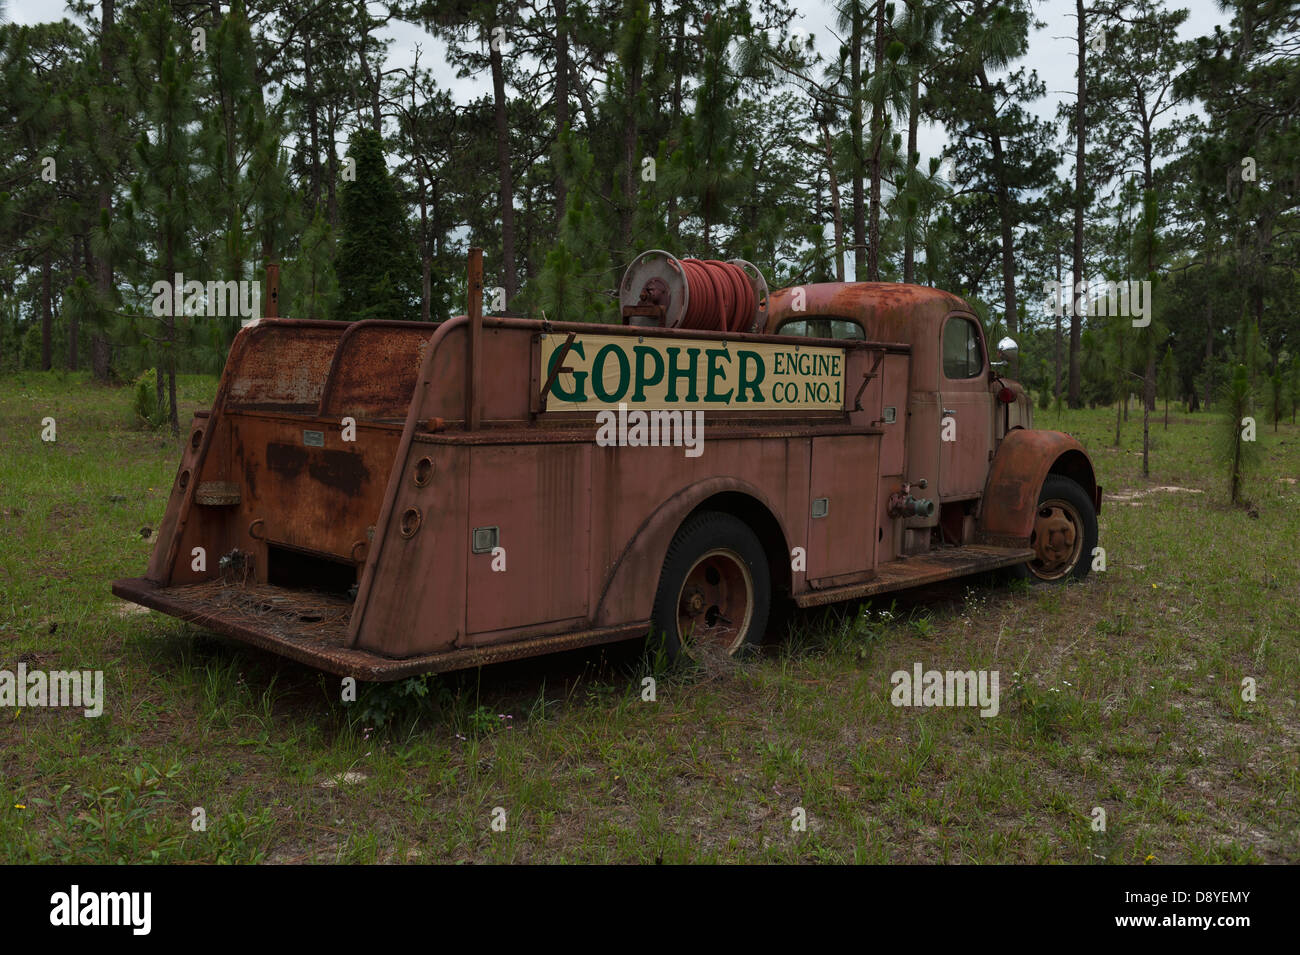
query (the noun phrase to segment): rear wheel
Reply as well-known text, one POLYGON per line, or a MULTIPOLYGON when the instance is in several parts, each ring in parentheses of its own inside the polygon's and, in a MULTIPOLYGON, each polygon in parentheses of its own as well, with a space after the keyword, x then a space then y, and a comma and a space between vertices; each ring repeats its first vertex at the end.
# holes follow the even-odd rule
POLYGON ((1081 486, 1063 475, 1048 475, 1042 486, 1030 541, 1036 557, 1018 568, 1019 575, 1033 582, 1060 582, 1072 578, 1081 579, 1087 576, 1098 537, 1097 519, 1093 503, 1081 486))
POLYGON ((739 656, 760 643, 765 632, 770 610, 769 566, 761 544, 754 532, 735 516, 718 512, 704 512, 689 519, 679 530, 668 549, 652 613, 653 637, 659 637, 670 660, 686 655, 694 659, 739 656))

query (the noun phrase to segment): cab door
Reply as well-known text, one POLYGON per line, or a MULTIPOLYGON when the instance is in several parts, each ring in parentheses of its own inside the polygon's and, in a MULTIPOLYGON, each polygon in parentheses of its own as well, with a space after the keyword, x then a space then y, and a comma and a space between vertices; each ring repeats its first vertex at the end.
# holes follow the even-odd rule
POLYGON ((987 355, 980 326, 972 316, 957 313, 947 316, 941 331, 940 368, 940 438, 939 499, 946 500, 975 497, 982 493, 987 475, 993 443, 992 395, 989 389, 987 355))

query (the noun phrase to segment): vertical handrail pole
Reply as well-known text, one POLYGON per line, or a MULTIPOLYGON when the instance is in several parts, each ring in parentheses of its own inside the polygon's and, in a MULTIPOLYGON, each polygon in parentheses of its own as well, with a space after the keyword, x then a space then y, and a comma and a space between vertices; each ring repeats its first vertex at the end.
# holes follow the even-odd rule
POLYGON ((267 293, 264 308, 264 318, 278 318, 279 278, 280 267, 278 261, 268 261, 266 265, 267 293))
POLYGON ((480 412, 479 399, 481 383, 482 333, 483 317, 483 278, 482 249, 475 247, 469 250, 468 273, 468 295, 467 312, 469 320, 468 351, 468 386, 466 390, 466 429, 470 431, 478 430, 480 423, 480 412))

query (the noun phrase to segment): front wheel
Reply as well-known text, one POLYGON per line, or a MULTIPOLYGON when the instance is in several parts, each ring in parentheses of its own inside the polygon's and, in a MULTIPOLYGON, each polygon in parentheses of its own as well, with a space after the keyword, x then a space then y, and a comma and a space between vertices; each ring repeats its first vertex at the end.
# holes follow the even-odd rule
POLYGON ((769 565, 759 539, 747 525, 732 515, 719 512, 704 512, 689 519, 676 534, 668 550, 652 612, 653 637, 659 637, 669 658, 675 660, 684 654, 696 660, 712 656, 737 656, 761 642, 766 629, 770 607, 769 565))
POLYGON ((1030 542, 1036 556, 1018 569, 1020 576, 1034 582, 1061 582, 1070 578, 1081 579, 1087 576, 1098 539, 1098 526, 1094 505, 1082 487, 1070 478, 1055 474, 1047 476, 1042 486, 1030 542))

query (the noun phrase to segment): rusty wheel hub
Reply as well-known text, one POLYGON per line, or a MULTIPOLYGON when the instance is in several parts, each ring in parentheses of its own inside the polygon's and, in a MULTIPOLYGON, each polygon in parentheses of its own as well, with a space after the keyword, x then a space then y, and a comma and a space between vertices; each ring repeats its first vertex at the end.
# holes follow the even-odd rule
POLYGON ((1032 572, 1041 579, 1057 579, 1072 572, 1077 563, 1082 542, 1082 521, 1074 507, 1066 501, 1054 500, 1042 503, 1038 510, 1031 541, 1036 557, 1029 565, 1032 572))
POLYGON ((699 558, 687 574, 678 598, 678 626, 682 644, 688 654, 697 649, 709 649, 731 655, 742 645, 752 616, 754 604, 753 582, 747 566, 737 554, 725 548, 719 548, 708 552, 699 558))

